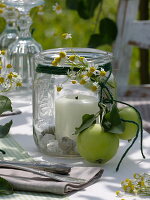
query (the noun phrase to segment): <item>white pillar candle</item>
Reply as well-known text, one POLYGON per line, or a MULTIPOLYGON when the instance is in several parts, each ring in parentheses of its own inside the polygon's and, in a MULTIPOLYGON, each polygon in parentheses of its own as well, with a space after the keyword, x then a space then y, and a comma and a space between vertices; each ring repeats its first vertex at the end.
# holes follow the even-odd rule
POLYGON ((68 137, 71 139, 75 140, 76 138, 76 136, 72 134, 75 132, 75 128, 80 126, 82 122, 82 116, 85 114, 93 114, 97 113, 99 109, 98 105, 98 101, 96 97, 92 96, 83 95, 79 94, 81 95, 69 95, 63 96, 55 100, 55 131, 56 139, 59 140, 63 137, 68 137))

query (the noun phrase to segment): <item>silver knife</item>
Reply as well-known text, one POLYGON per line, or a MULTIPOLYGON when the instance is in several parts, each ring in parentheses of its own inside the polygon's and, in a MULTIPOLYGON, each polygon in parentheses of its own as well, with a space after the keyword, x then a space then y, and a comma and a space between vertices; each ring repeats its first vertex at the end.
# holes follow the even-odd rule
MULTIPOLYGON (((2 165, 4 164, 0 165, 0 169, 2 166, 2 168, 4 167, 6 168, 17 169, 30 172, 40 175, 45 177, 50 178, 54 180, 62 182, 66 182, 78 184, 83 184, 87 182, 85 181, 87 180, 73 177, 71 177, 68 175, 56 174, 54 173, 41 170, 30 168, 22 166, 10 164, 6 163, 8 164, 2 165)), ((1 160, 0 162, 2 162, 1 160)))
POLYGON ((8 165, 14 165, 11 167, 18 166, 26 167, 30 168, 37 169, 50 172, 61 174, 69 174, 69 173, 71 169, 71 167, 67 166, 64 164, 53 164, 42 162, 35 162, 37 161, 30 162, 14 161, 0 161, 0 167, 2 167, 8 165))

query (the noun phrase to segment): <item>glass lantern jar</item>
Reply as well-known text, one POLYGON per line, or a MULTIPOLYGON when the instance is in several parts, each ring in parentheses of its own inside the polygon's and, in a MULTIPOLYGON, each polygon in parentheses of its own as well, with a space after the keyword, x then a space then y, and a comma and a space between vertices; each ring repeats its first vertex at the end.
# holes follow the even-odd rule
POLYGON ((98 104, 99 100, 98 92, 94 92, 87 87, 86 88, 86 84, 76 84, 76 80, 72 78, 74 75, 78 70, 69 65, 67 62, 62 63, 60 62, 59 66, 55 66, 54 60, 59 57, 61 51, 66 54, 68 58, 73 55, 76 55, 87 60, 85 61, 89 64, 100 67, 110 67, 111 63, 112 55, 106 52, 94 49, 86 48, 61 48, 57 49, 53 49, 44 51, 37 54, 34 56, 36 67, 34 76, 33 91, 33 134, 35 142, 41 151, 47 154, 52 156, 63 157, 74 157, 79 156, 78 151, 76 145, 76 140, 77 136, 74 134, 76 129, 80 126, 82 122, 82 118, 84 114, 96 114, 99 110, 98 104), (69 77, 68 73, 72 73, 72 77, 68 78, 69 77))

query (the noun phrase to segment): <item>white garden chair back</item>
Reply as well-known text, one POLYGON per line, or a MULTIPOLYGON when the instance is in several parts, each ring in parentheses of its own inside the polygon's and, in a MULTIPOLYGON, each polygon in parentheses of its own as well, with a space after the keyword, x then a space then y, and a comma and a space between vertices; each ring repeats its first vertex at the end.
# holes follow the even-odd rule
POLYGON ((136 20, 137 14, 138 14, 139 0, 120 0, 119 3, 117 19, 118 33, 115 44, 113 50, 114 57, 113 62, 113 66, 114 72, 118 86, 118 96, 123 96, 123 95, 127 89, 128 85, 129 74, 130 66, 130 60, 132 52, 132 45, 135 45, 141 48, 145 49, 150 48, 150 20, 145 20, 140 21, 136 20))

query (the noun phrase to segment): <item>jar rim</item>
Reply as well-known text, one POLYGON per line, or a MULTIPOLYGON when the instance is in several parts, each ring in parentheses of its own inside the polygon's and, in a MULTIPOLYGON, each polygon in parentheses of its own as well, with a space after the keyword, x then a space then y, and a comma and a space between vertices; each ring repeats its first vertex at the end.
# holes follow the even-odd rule
MULTIPOLYGON (((40 73, 44 73, 62 75, 64 75, 69 71, 67 70, 71 68, 66 65, 68 64, 62 64, 62 65, 57 67, 57 68, 50 63, 55 59, 53 58, 55 58, 59 56, 59 52, 66 52, 68 56, 76 54, 76 55, 81 56, 86 58, 88 62, 91 62, 97 65, 99 69, 101 67, 102 67, 107 71, 110 69, 112 57, 112 53, 107 52, 96 49, 90 48, 54 48, 56 49, 51 49, 43 51, 39 53, 34 56, 35 63, 37 64, 36 71, 36 72, 40 73)), ((80 70, 75 68, 72 70, 76 71, 80 70)))
POLYGON ((31 7, 36 7, 36 6, 44 4, 44 0, 35 0, 37 1, 33 0, 18 0, 20 1, 16 0, 5 0, 5 2, 4 3, 9 6, 15 7, 19 7, 26 6, 33 8, 31 7))
POLYGON ((98 49, 90 48, 79 48, 73 47, 75 48, 57 48, 45 50, 40 52, 36 54, 35 54, 34 58, 36 63, 39 64, 46 65, 50 65, 50 60, 53 59, 58 56, 59 52, 64 51, 68 54, 72 54, 75 53, 79 55, 81 54, 81 55, 85 54, 84 58, 85 57, 86 57, 90 59, 90 61, 95 62, 97 64, 104 64, 108 63, 112 61, 112 53, 104 51, 98 49), (91 57, 88 56, 91 54, 91 57))

